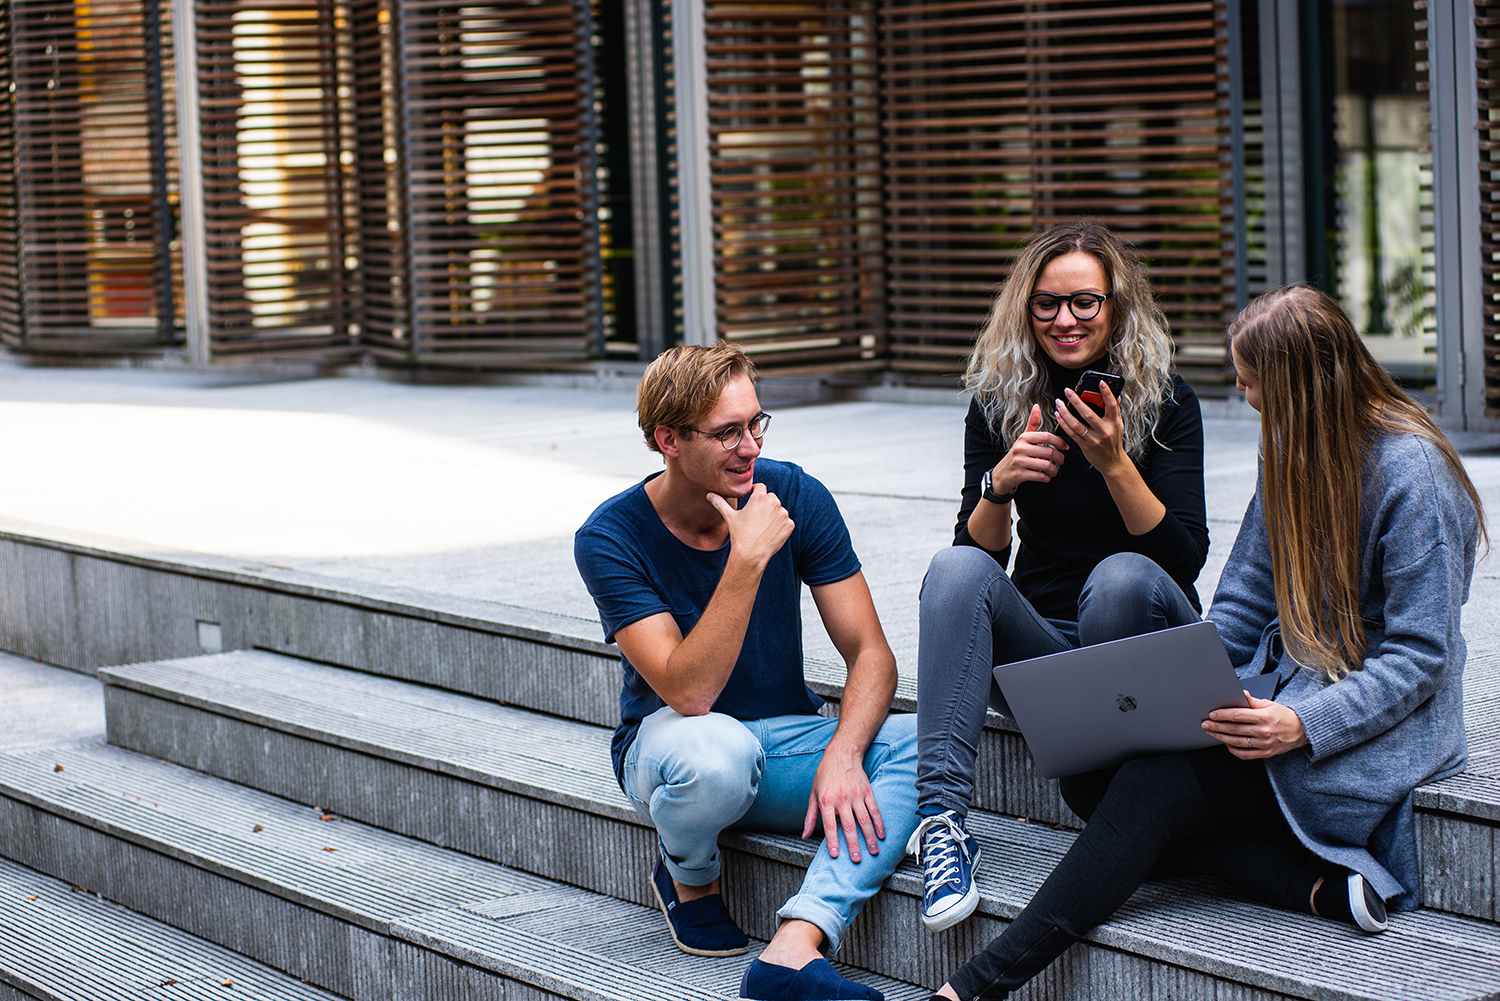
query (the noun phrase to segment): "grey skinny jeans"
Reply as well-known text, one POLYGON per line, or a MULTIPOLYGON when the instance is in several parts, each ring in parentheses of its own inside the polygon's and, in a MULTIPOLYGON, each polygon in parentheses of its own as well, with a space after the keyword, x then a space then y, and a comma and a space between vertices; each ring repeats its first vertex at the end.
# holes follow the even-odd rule
POLYGON ((1017 590, 1003 568, 984 551, 968 546, 956 546, 940 551, 931 562, 921 589, 918 664, 917 776, 918 810, 935 807, 967 815, 972 796, 978 745, 988 705, 1009 714, 991 671, 994 666, 1197 621, 1200 617, 1177 584, 1152 560, 1136 553, 1117 553, 1100 562, 1089 576, 1079 597, 1077 622, 1043 618, 1017 590))

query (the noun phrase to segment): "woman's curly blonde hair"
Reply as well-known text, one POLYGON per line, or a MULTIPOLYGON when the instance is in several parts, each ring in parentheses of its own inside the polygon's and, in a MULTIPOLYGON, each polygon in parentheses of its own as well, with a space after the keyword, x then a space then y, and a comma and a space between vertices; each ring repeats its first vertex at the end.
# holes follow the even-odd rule
POLYGON ((1054 397, 1043 360, 1045 356, 1033 333, 1027 300, 1046 266, 1055 259, 1078 250, 1093 256, 1105 271, 1112 317, 1106 364, 1095 365, 1123 376, 1125 388, 1120 403, 1124 426, 1123 445, 1133 460, 1140 462, 1164 404, 1171 399, 1173 347, 1167 324, 1138 258, 1116 235, 1095 219, 1070 219, 1035 236, 1019 256, 1009 278, 997 296, 969 359, 964 382, 1003 441, 1012 442, 1024 431, 1032 405, 1041 404, 1045 428, 1056 430, 1051 401, 1054 397))

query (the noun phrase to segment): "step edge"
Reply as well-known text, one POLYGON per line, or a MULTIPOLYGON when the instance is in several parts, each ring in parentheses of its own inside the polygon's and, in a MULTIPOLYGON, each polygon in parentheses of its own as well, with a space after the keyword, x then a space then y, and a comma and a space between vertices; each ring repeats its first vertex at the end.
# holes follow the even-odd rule
MULTIPOLYGON (((389 746, 364 737, 357 737, 267 715, 245 708, 212 701, 206 697, 185 693, 137 678, 110 672, 106 688, 117 688, 208 714, 233 720, 330 746, 393 762, 416 769, 455 778, 544 802, 558 803, 603 817, 647 826, 626 803, 595 799, 587 794, 562 791, 482 770, 478 767, 389 746)), ((594 731, 606 729, 583 721, 567 720, 573 726, 594 731)), ((506 707, 518 712, 542 714, 520 707, 506 707)), ((449 693, 455 697, 484 701, 459 693, 449 693)), ((128 750, 134 749, 114 742, 111 736, 110 743, 128 750)))
MULTIPOLYGON (((1247 965, 1229 955, 1189 949, 1171 950, 1148 932, 1131 928, 1132 920, 1128 916, 1124 924, 1112 921, 1092 931, 1085 939, 1097 945, 1245 984, 1287 992, 1289 986, 1298 986, 1298 990, 1290 991, 1294 996, 1322 997, 1306 993, 1307 982, 1280 978, 1273 984, 1264 978, 1277 977, 1274 971, 1247 965)), ((336 916, 341 916, 306 900, 309 895, 293 888, 286 888, 290 893, 280 893, 282 885, 258 875, 245 873, 252 878, 239 878, 234 873, 245 871, 228 864, 200 865, 193 860, 196 853, 174 846, 175 851, 163 852, 156 845, 160 840, 146 833, 123 839, 169 856, 187 865, 195 865, 303 906, 336 916)), ((368 922, 350 921, 380 934, 391 935, 390 927, 407 916, 368 922)), ((1353 991, 1325 986, 1328 998, 1352 999, 1367 997, 1353 991)), ((378 837, 396 842, 418 840, 395 832, 374 829, 378 837)), ((1477 919, 1450 916, 1455 921, 1481 928, 1488 926, 1477 919)), ((737 834, 735 838, 742 838, 751 843, 761 839, 770 840, 776 836, 737 834)), ((915 888, 919 880, 914 873, 908 873, 903 881, 915 888)), ((50 810, 46 803, 36 803, 35 808, 62 815, 63 811, 50 810)), ((783 849, 797 843, 791 839, 781 839, 783 849)), ((338 905, 332 905, 342 912, 350 909, 338 905)), ((101 827, 95 828, 118 837, 101 827)))
POLYGON ((238 585, 509 637, 611 658, 619 657, 618 648, 592 635, 599 625, 596 621, 504 603, 459 597, 269 566, 259 570, 246 570, 246 564, 257 562, 190 551, 138 546, 124 540, 108 539, 59 528, 54 536, 40 534, 40 528, 0 516, 0 541, 38 547, 148 569, 238 585))

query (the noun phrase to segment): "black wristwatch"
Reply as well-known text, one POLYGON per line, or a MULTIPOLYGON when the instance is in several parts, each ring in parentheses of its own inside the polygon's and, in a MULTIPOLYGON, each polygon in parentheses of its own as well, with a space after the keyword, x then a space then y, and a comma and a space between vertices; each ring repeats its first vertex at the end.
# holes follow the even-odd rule
POLYGON ((1015 491, 1000 496, 992 491, 992 470, 985 470, 982 479, 982 498, 994 504, 1008 504, 1014 497, 1015 491))

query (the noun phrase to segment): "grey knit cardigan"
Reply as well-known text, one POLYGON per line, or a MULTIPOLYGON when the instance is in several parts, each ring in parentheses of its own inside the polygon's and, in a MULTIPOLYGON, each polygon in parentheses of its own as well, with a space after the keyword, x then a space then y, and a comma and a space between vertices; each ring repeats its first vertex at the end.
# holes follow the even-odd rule
POLYGON ((1302 843, 1322 858, 1362 874, 1396 911, 1418 906, 1421 888, 1412 806, 1414 788, 1459 772, 1466 762, 1462 683, 1467 648, 1461 630, 1461 608, 1468 597, 1476 550, 1478 515, 1436 446, 1417 435, 1377 437, 1364 461, 1360 529, 1361 610, 1369 642, 1362 667, 1335 684, 1295 662, 1282 648, 1259 480, 1209 612, 1241 677, 1272 671, 1279 675, 1277 701, 1298 712, 1310 744, 1267 760, 1268 773, 1283 812, 1302 843))

